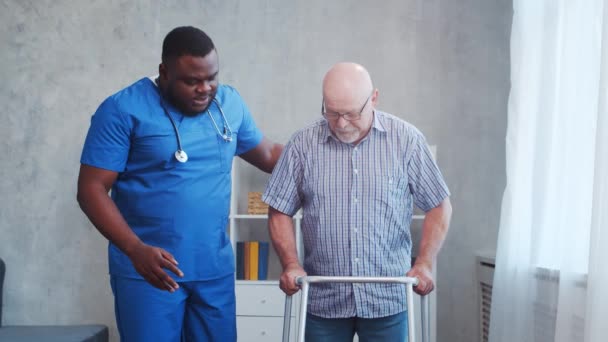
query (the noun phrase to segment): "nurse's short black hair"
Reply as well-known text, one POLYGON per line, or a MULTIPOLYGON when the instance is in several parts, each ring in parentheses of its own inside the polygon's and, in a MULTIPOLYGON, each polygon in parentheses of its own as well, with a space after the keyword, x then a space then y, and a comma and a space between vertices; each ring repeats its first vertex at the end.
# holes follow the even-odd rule
POLYGON ((216 48, 215 47, 212 40, 206 33, 199 29, 191 26, 186 26, 182 27, 178 27, 170 31, 166 36, 163 42, 162 53, 162 62, 165 63, 172 59, 186 55, 201 57, 204 57, 216 48))

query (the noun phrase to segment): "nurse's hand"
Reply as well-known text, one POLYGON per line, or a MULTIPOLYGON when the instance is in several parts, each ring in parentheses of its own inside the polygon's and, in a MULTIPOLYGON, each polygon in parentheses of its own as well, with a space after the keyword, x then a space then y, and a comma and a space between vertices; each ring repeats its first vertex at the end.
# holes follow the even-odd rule
POLYGON ((295 282, 296 277, 302 276, 306 276, 307 274, 302 267, 298 264, 294 263, 286 266, 280 278, 280 287, 283 292, 290 296, 294 294, 299 291, 300 287, 295 282))
POLYGON ((166 269, 183 278, 183 272, 177 267, 178 263, 170 253, 160 248, 151 246, 141 242, 132 249, 128 255, 136 270, 143 278, 156 288, 172 292, 180 288, 176 281, 164 271, 166 269))

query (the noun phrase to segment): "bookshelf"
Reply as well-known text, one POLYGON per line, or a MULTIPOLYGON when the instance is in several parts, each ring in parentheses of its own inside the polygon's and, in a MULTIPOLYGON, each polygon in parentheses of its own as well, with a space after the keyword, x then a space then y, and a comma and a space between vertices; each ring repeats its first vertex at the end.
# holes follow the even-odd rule
MULTIPOLYGON (((262 191, 269 176, 258 171, 236 157, 233 165, 232 192, 228 230, 232 246, 236 258, 237 242, 254 241, 263 241, 269 243, 267 274, 267 280, 237 280, 235 285, 237 321, 237 332, 239 342, 261 342, 270 341, 274 342, 282 340, 285 300, 285 295, 279 288, 279 279, 282 269, 280 263, 271 243, 267 228, 268 220, 267 215, 255 215, 247 214, 247 193, 251 191, 262 191)), ((294 296, 291 315, 290 341, 294 341, 297 330, 296 314, 299 309, 299 296, 294 296)), ((302 245, 302 240, 300 232, 302 213, 298 213, 293 217, 297 247, 302 245)), ((298 255, 301 261, 303 256, 302 248, 298 247, 298 255)))

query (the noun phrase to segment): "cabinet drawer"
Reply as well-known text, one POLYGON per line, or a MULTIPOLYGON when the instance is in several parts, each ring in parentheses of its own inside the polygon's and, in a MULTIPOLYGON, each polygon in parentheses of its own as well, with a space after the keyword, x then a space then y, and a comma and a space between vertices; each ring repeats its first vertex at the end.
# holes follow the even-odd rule
MULTIPOLYGON (((285 295, 280 289, 277 282, 268 284, 236 284, 236 291, 237 315, 254 316, 278 316, 283 317, 285 308, 285 295)), ((296 311, 296 305, 299 299, 300 295, 294 295, 292 305, 292 317, 296 311)))
MULTIPOLYGON (((283 327, 283 317, 248 317, 237 316, 237 326, 238 342, 273 342, 282 341, 283 327)), ((296 323, 294 318, 291 318, 290 335, 290 341, 294 341, 297 331, 296 323)))

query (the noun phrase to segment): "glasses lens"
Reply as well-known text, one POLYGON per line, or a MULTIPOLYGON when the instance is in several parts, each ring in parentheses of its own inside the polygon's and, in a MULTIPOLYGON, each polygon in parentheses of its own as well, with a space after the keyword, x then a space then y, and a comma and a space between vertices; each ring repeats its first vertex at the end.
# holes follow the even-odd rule
POLYGON ((340 115, 338 113, 332 112, 324 112, 323 115, 328 119, 333 120, 337 119, 340 115))
POLYGON ((343 116, 345 120, 352 121, 359 119, 360 115, 360 114, 351 113, 347 113, 343 116))

